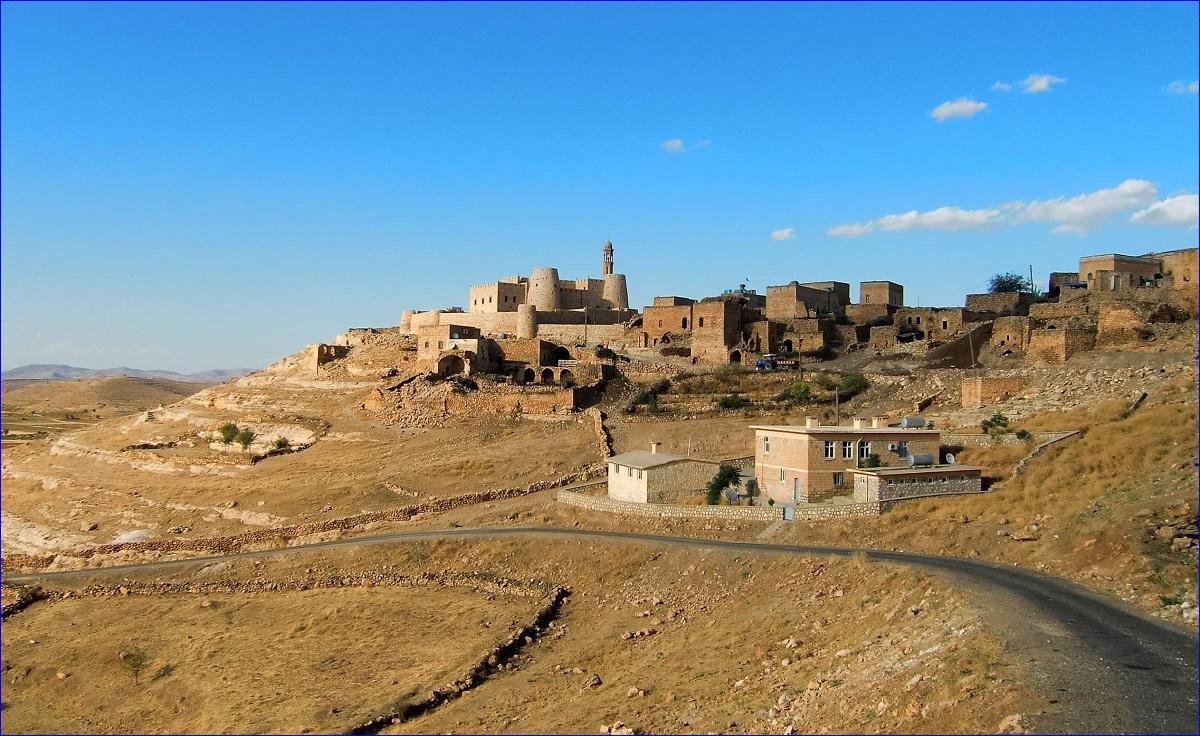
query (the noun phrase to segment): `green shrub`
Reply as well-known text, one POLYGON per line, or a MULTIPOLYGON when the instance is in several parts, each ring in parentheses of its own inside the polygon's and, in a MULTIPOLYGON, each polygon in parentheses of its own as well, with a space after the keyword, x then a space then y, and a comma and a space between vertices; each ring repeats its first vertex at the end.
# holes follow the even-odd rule
POLYGON ((798 382, 782 391, 775 397, 777 401, 792 402, 805 402, 810 400, 811 396, 811 388, 806 382, 798 382))
POLYGON ((860 373, 849 373, 844 375, 838 385, 838 391, 841 398, 844 399, 850 398, 867 389, 870 385, 868 379, 860 373))
POLYGON ((751 406, 752 402, 736 393, 723 396, 717 400, 716 404, 719 409, 737 409, 751 406))
POLYGON ((218 430, 221 441, 223 444, 228 445, 234 441, 239 432, 237 425, 232 423, 227 423, 218 430))
POLYGON ((871 453, 867 458, 865 462, 865 467, 870 468, 877 468, 882 466, 882 461, 880 456, 876 453, 871 453))
POLYGON ((647 402, 646 403, 646 412, 650 414, 657 414, 661 412, 658 401, 658 395, 654 393, 651 393, 647 402))
POLYGON ((1026 440, 1030 438, 1031 434, 1026 430, 1022 429, 1016 431, 1015 435, 1018 439, 1022 440, 1026 440))
POLYGON ((1009 424, 1009 419, 997 411, 992 417, 981 421, 980 426, 984 434, 990 434, 991 429, 1000 429, 1007 428, 1009 424))
POLYGON ((131 674, 135 681, 135 685, 139 684, 140 675, 151 659, 142 649, 134 648, 127 651, 119 652, 119 656, 121 667, 131 674))
POLYGON ((814 374, 811 380, 813 384, 822 389, 827 391, 832 390, 838 385, 828 373, 821 372, 814 374))
POLYGON ((273 448, 279 450, 286 449, 290 447, 290 441, 286 437, 280 436, 275 439, 272 444, 273 448))

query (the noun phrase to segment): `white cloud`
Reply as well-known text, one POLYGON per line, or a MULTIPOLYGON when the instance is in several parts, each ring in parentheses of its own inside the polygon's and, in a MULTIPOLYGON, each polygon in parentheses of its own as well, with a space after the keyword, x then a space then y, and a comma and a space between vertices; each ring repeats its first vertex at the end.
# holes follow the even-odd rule
POLYGON ((848 223, 835 226, 826 231, 827 235, 838 237, 858 237, 872 232, 874 228, 870 223, 848 223))
POLYGON ((1066 79, 1047 74, 1030 74, 1026 79, 1022 81, 1024 92, 1029 93, 1038 93, 1047 92, 1054 85, 1066 82, 1066 79))
POLYGON ((1130 216, 1129 221, 1138 224, 1176 226, 1184 226, 1196 229, 1200 220, 1200 195, 1194 194, 1181 194, 1155 202, 1130 216))
POLYGON ((1112 189, 1103 189, 1069 198, 1061 197, 1049 200, 1035 200, 1027 204, 1017 202, 1007 206, 1018 220, 1060 223, 1051 231, 1057 233, 1085 233, 1100 226, 1116 213, 1127 210, 1146 206, 1155 201, 1157 189, 1152 182, 1146 180, 1128 179, 1112 189))
POLYGON ((1002 91, 1009 91, 1012 89, 1012 85, 1009 83, 1001 81, 995 81, 991 86, 991 90, 1002 91))
POLYGON ((1200 81, 1187 82, 1182 80, 1176 80, 1167 85, 1165 91, 1170 94, 1197 94, 1200 89, 1200 81))
POLYGON ((703 139, 688 146, 682 138, 672 138, 661 143, 660 147, 664 150, 671 153, 682 153, 697 150, 711 146, 713 142, 711 139, 703 139))
POLYGON ((1151 181, 1130 178, 1115 187, 1069 197, 1041 200, 1009 202, 986 208, 967 210, 952 205, 922 212, 916 210, 895 214, 889 214, 864 222, 839 224, 826 230, 827 235, 838 237, 858 237, 876 231, 931 230, 952 232, 1027 222, 1047 222, 1056 224, 1051 232, 1084 234, 1101 226, 1117 213, 1139 209, 1129 220, 1141 224, 1196 225, 1197 195, 1182 195, 1156 202, 1157 188, 1151 181))
POLYGON ((782 228, 771 232, 770 237, 775 240, 782 241, 793 239, 795 235, 795 231, 793 227, 782 228))
POLYGON ((968 118, 973 116, 986 108, 988 104, 966 97, 961 97, 954 100, 941 103, 930 112, 930 116, 940 122, 950 118, 968 118))
POLYGON ((845 237, 857 237, 877 230, 890 231, 925 230, 956 231, 989 227, 999 221, 1002 215, 1001 209, 965 210, 959 207, 947 206, 924 212, 914 210, 903 213, 886 215, 864 223, 849 223, 836 226, 826 231, 827 235, 845 237))

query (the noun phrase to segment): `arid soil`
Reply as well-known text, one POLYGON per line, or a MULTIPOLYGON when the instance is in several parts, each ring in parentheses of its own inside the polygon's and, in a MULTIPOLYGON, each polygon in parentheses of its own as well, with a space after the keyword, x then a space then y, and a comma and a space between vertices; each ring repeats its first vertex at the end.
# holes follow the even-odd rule
MULTIPOLYGON (((499 542, 441 542, 303 554, 260 561, 223 563, 198 576, 182 571, 171 575, 192 585, 229 581, 304 580, 334 570, 345 577, 348 588, 286 592, 142 595, 140 577, 128 581, 131 594, 37 602, 5 622, 5 732, 41 729, 277 731, 341 729, 448 682, 531 611, 537 600, 438 588, 362 587, 358 579, 383 563, 407 574, 465 572, 551 581, 571 592, 548 629, 468 694, 387 731, 586 732, 615 727, 644 731, 993 731, 1008 717, 1034 718, 1044 703, 1029 688, 1027 675, 984 628, 973 600, 941 580, 900 567, 841 560, 775 556, 745 557, 726 551, 666 549, 624 542, 506 540, 499 542), (119 653, 137 647, 152 657, 137 685, 121 661, 119 653), (146 629, 147 616, 166 624, 146 629)), ((57 582, 46 589, 58 594, 73 587, 57 582)))

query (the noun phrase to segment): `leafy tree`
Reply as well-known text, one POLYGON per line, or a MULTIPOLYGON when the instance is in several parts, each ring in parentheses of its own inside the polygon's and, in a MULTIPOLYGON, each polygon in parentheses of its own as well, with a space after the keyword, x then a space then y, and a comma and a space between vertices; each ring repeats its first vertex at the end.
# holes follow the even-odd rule
POLYGON ((142 650, 137 648, 122 652, 118 655, 122 667, 133 676, 136 686, 139 682, 141 673, 150 661, 149 656, 142 650))
POLYGON ((658 394, 654 393, 651 393, 646 403, 646 412, 650 414, 658 414, 661 410, 658 401, 658 394))
POLYGON ((231 423, 227 423, 220 427, 219 432, 220 438, 223 444, 228 445, 232 443, 239 433, 239 429, 236 424, 231 423))
POLYGON ((279 450, 286 449, 290 447, 290 442, 287 438, 283 436, 279 436, 274 440, 272 444, 275 449, 279 450))
POLYGON ((1029 439, 1031 436, 1030 432, 1024 429, 1016 431, 1015 435, 1018 439, 1025 440, 1029 439))
POLYGON ((870 453, 865 461, 865 467, 870 468, 877 468, 882 466, 881 456, 876 453, 870 453))
POLYGON ((243 429, 238 432, 234 438, 235 441, 242 445, 244 451, 248 448, 256 436, 252 430, 248 429, 243 429))
POLYGON ((706 486, 706 501, 708 505, 718 505, 723 491, 727 488, 740 486, 740 473, 738 468, 732 465, 721 465, 716 473, 706 486))
POLYGON ((1027 277, 1015 272, 994 274, 989 280, 988 290, 992 293, 1025 292, 1032 292, 1033 285, 1027 277))

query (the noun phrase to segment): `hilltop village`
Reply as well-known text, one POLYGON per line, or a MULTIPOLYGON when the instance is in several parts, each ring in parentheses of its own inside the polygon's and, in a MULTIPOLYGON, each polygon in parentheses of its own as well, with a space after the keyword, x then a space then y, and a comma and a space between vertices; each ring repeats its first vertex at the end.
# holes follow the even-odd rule
MULTIPOLYGON (((1197 318, 1196 248, 1138 255, 1105 254, 1080 257, 1077 270, 1050 273, 1044 288, 966 294, 962 306, 907 307, 902 284, 886 280, 860 281, 854 300, 850 282, 827 280, 769 285, 762 295, 743 286, 710 297, 658 296, 640 311, 630 309, 626 275, 614 272, 614 244, 603 244, 600 278, 563 279, 551 266, 468 288, 466 307, 403 312, 398 327, 352 328, 331 343, 310 346, 307 361, 314 380, 381 371, 385 381, 362 406, 388 422, 412 425, 450 415, 563 415, 597 404, 609 381, 652 365, 671 372, 723 366, 764 371, 814 371, 844 359, 902 357, 926 368, 965 369, 959 391, 962 406, 981 408, 1020 393, 1029 381, 1011 367, 1061 366, 1083 351, 1135 349, 1197 318)), ((746 469, 738 505, 775 507, 767 515, 827 517, 880 512, 881 503, 911 497, 982 492, 981 468, 948 462, 942 435, 919 417, 889 416, 830 423, 809 416, 800 427, 754 425, 756 456, 739 461, 746 469)), ((610 458, 606 468, 613 502, 666 503, 697 494, 720 466, 716 460, 658 452, 656 447, 610 458)))

